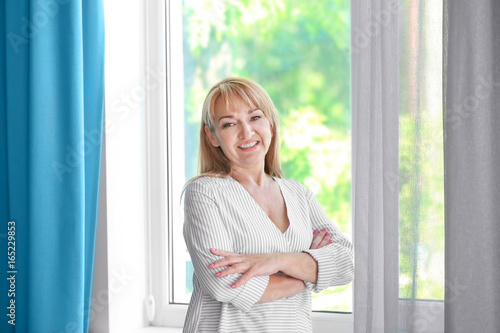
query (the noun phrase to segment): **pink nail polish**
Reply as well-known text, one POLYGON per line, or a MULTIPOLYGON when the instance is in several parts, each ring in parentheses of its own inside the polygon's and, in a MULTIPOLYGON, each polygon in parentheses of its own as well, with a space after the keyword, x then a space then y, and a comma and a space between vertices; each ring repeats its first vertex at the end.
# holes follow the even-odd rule
POLYGON ((316 235, 319 231, 316 229, 313 234, 316 235))
POLYGON ((234 288, 236 287, 234 283, 232 286, 231 284, 231 288, 235 289, 234 288))
POLYGON ((331 241, 330 239, 329 244, 333 243, 332 239, 331 241))
POLYGON ((214 267, 214 264, 213 263, 209 265, 210 268, 214 267))
POLYGON ((330 236, 330 232, 329 234, 327 231, 326 236, 330 236))
POLYGON ((220 271, 219 273, 218 271, 215 275, 218 277, 221 275, 220 271))
POLYGON ((326 227, 322 229, 322 231, 326 231, 327 230, 326 227))

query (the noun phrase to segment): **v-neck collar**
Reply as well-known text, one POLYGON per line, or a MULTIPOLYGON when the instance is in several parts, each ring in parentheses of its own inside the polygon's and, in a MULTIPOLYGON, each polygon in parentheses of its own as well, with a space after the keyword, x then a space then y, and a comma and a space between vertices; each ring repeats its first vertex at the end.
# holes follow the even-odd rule
POLYGON ((286 196, 284 192, 280 183, 281 179, 280 179, 276 177, 272 176, 273 179, 277 184, 280 190, 281 195, 284 201, 287 218, 289 223, 287 229, 283 232, 280 230, 267 214, 252 196, 246 189, 244 186, 231 176, 227 177, 229 178, 238 184, 242 191, 246 193, 246 194, 257 208, 267 219, 281 235, 285 235, 290 229, 292 224, 289 213, 289 208, 286 196))

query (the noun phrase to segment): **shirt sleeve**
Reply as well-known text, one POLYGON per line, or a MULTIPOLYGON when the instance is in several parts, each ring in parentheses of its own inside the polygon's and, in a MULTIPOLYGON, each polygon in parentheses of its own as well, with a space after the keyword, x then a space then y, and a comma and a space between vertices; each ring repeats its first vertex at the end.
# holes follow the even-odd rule
POLYGON ((240 278, 243 274, 233 274, 220 278, 215 276, 215 273, 226 268, 212 269, 207 266, 222 258, 212 254, 209 248, 213 248, 225 251, 234 252, 232 238, 229 234, 222 218, 220 209, 214 199, 213 192, 208 185, 195 181, 186 189, 184 203, 184 223, 183 232, 185 241, 192 260, 196 276, 203 290, 219 302, 230 303, 243 312, 247 312, 262 296, 269 282, 269 276, 262 276, 254 277, 244 285, 236 289, 229 287, 240 278))
POLYGON ((311 249, 304 251, 312 256, 318 262, 318 277, 316 283, 306 282, 308 289, 317 293, 326 288, 350 283, 354 276, 353 245, 340 231, 336 225, 332 223, 311 191, 307 189, 306 199, 308 203, 311 222, 312 230, 321 230, 326 227, 329 233, 330 231, 332 243, 318 249, 311 249))

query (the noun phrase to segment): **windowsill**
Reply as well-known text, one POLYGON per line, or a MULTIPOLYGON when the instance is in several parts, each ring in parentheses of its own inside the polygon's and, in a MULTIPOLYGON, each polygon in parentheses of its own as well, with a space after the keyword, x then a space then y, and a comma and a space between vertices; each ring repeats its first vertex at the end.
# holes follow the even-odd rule
POLYGON ((149 326, 151 327, 147 327, 135 330, 128 333, 180 333, 182 332, 182 328, 177 328, 161 327, 157 327, 149 326))

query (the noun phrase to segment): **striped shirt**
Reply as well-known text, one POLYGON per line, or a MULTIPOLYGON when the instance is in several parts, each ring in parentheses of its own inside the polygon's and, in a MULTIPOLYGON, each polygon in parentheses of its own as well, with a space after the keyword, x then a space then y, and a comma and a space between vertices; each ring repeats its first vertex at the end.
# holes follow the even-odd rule
POLYGON ((184 202, 184 237, 194 266, 193 291, 184 326, 184 333, 203 332, 288 332, 312 332, 311 311, 312 292, 319 292, 327 287, 346 284, 353 279, 353 246, 329 219, 310 190, 297 181, 274 178, 279 186, 286 205, 289 222, 289 227, 283 234, 241 184, 231 177, 225 178, 203 177, 191 183, 186 190, 184 202), (233 289, 229 287, 240 278, 242 274, 234 274, 219 278, 214 275, 225 268, 211 269, 208 265, 222 258, 211 254, 210 247, 241 254, 307 252, 318 262, 318 276, 317 283, 306 282, 307 290, 293 296, 265 303, 257 303, 267 287, 269 276, 254 277, 243 286, 233 289), (332 235, 333 243, 318 249, 310 249, 314 230, 320 230, 326 227, 332 235))

